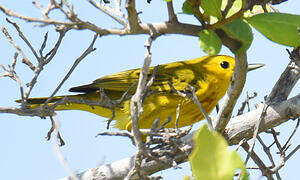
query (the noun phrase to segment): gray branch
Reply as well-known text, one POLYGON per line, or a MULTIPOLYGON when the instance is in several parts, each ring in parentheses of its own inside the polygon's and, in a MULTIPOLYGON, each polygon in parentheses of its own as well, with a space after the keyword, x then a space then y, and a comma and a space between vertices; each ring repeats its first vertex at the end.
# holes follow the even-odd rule
MULTIPOLYGON (((225 136, 228 141, 231 145, 239 143, 243 138, 251 139, 253 135, 253 131, 257 121, 259 119, 263 109, 263 104, 258 108, 248 113, 232 118, 225 129, 225 136)), ((267 111, 266 117, 261 123, 260 130, 258 131, 263 132, 267 130, 272 127, 275 127, 287 121, 292 117, 300 117, 300 93, 298 95, 294 97, 282 102, 279 104, 270 106, 267 111)), ((134 164, 134 157, 129 157, 109 164, 94 168, 89 169, 86 171, 77 175, 83 180, 100 179, 121 179, 125 177, 132 168, 134 164)), ((162 170, 170 168, 170 166, 165 166, 167 165, 160 162, 152 161, 147 162, 143 161, 141 165, 141 169, 143 174, 147 174, 149 175, 162 170)), ((182 146, 189 152, 191 151, 193 144, 193 133, 192 133, 182 138, 182 146)), ((188 154, 180 153, 175 158, 176 162, 179 164, 187 161, 188 154)), ((71 177, 66 177, 59 180, 71 180, 71 177)), ((167 157, 162 157, 161 159, 162 161, 167 157)))

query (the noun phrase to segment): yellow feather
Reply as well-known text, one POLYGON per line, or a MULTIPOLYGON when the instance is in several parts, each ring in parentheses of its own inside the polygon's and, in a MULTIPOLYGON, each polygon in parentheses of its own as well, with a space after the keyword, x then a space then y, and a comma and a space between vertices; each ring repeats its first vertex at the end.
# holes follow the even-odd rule
MULTIPOLYGON (((178 121, 178 127, 182 127, 196 123, 204 118, 198 106, 191 100, 180 96, 173 92, 168 84, 170 82, 176 90, 183 91, 186 89, 188 84, 196 88, 196 95, 207 113, 211 112, 218 102, 224 95, 229 86, 235 63, 234 58, 228 56, 221 55, 217 56, 206 56, 190 60, 165 64, 159 66, 156 73, 154 82, 150 89, 157 92, 145 98, 143 106, 144 110, 139 120, 139 128, 144 129, 150 129, 155 119, 159 116, 161 124, 171 115, 172 121, 165 126, 168 127, 175 127, 175 120, 178 104, 181 104, 179 120, 178 121)), ((105 76, 96 80, 90 84, 71 88, 70 91, 75 92, 81 92, 84 94, 72 95, 67 95, 67 97, 78 98, 94 101, 99 101, 100 97, 99 89, 103 88, 106 94, 110 99, 115 100, 121 98, 125 91, 132 87, 128 94, 132 94, 135 92, 136 84, 138 80, 140 69, 135 69, 105 76)), ((130 109, 130 99, 123 101, 120 107, 116 107, 114 120, 116 120, 115 128, 131 130, 130 109)), ((109 118, 113 115, 110 109, 97 106, 93 108, 88 105, 72 103, 57 106, 55 110, 73 110, 73 109, 86 111, 109 118)), ((28 104, 32 104, 31 108, 42 105, 47 98, 33 98, 28 100, 28 104)), ((59 96, 54 98, 50 104, 61 99, 66 96, 59 96)), ((150 67, 149 76, 153 73, 154 67, 150 67)))

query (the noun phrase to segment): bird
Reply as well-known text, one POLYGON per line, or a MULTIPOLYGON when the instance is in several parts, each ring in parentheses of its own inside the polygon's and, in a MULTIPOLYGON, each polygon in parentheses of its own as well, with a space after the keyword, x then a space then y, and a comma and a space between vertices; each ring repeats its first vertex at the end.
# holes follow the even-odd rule
MULTIPOLYGON (((155 67, 150 67, 148 73, 148 80, 153 76, 153 82, 149 89, 149 92, 145 97, 143 101, 143 112, 139 118, 138 125, 139 129, 151 129, 155 121, 159 118, 159 125, 161 125, 169 119, 169 122, 164 126, 167 128, 178 128, 191 125, 204 119, 204 116, 192 99, 179 95, 179 92, 186 93, 190 91, 189 87, 193 87, 197 97, 207 114, 211 113, 218 102, 225 94, 231 82, 231 78, 234 71, 235 61, 233 57, 225 55, 216 55, 212 56, 205 56, 189 60, 175 62, 159 65, 155 67)), ((120 102, 114 107, 94 106, 87 103, 79 103, 75 101, 66 102, 55 107, 55 111, 66 110, 79 110, 91 112, 97 115, 115 120, 114 127, 123 130, 131 131, 132 127, 130 116, 130 98, 135 92, 141 68, 123 71, 115 74, 107 75, 95 80, 90 84, 73 87, 68 90, 79 94, 72 95, 54 96, 47 104, 52 105, 57 102, 64 99, 75 99, 82 102, 98 102, 102 99, 102 102, 120 102)), ((42 107, 46 101, 48 97, 40 97, 38 98, 29 98, 27 102, 31 108, 42 107)), ((248 70, 256 69, 262 66, 260 63, 255 65, 248 66, 248 70)), ((21 103, 21 100, 16 101, 21 103)))

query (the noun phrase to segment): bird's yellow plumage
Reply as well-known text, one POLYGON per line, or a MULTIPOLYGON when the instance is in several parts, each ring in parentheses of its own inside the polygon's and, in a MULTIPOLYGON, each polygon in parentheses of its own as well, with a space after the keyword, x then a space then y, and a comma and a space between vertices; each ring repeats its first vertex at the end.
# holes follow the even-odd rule
MULTIPOLYGON (((196 89, 196 95, 207 113, 211 112, 218 102, 224 95, 229 86, 235 63, 234 58, 228 56, 220 55, 218 56, 206 56, 190 60, 159 65, 155 77, 153 84, 150 89, 156 92, 144 99, 143 106, 144 110, 139 120, 139 128, 144 129, 150 129, 156 117, 160 118, 161 124, 171 115, 172 121, 165 126, 168 127, 175 127, 176 108, 181 104, 178 123, 178 128, 196 123, 204 118, 198 106, 191 100, 178 95, 173 91, 168 83, 171 83, 176 90, 181 91, 186 91, 188 83, 196 89)), ((86 100, 99 101, 100 97, 99 89, 103 88, 107 96, 112 100, 120 99, 123 93, 132 87, 128 94, 134 94, 136 85, 138 80, 140 69, 135 69, 105 76, 96 80, 91 84, 75 87, 70 89, 71 92, 80 92, 83 94, 71 95, 67 97, 77 98, 81 98, 86 100)), ((126 99, 120 106, 115 108, 115 114, 114 121, 116 119, 115 128, 131 130, 130 109, 130 99, 126 99)), ((56 106, 56 110, 81 110, 91 112, 97 115, 110 118, 113 112, 109 109, 97 106, 93 108, 88 105, 72 103, 66 103, 68 104, 56 106)), ((34 98, 27 100, 32 108, 42 105, 47 98, 34 98)), ((66 96, 58 96, 53 99, 50 104, 65 97, 66 96)), ((153 73, 154 67, 150 67, 149 76, 153 73)))

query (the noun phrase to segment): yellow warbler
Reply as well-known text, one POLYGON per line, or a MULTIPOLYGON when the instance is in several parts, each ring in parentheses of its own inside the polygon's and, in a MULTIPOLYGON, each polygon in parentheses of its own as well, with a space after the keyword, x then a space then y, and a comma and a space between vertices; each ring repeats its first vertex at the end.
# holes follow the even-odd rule
MULTIPOLYGON (((169 116, 173 119, 164 127, 175 127, 175 121, 178 104, 180 104, 180 109, 178 123, 178 127, 191 125, 203 119, 203 115, 198 106, 190 99, 182 97, 172 90, 169 83, 178 91, 186 91, 188 83, 196 89, 196 95, 207 113, 211 112, 218 102, 224 95, 230 84, 231 77, 235 66, 235 61, 233 57, 222 55, 216 56, 206 56, 190 60, 159 65, 156 72, 153 84, 150 88, 153 93, 144 99, 143 108, 144 110, 139 120, 139 128, 144 129, 150 129, 156 118, 160 117, 160 124, 164 123, 169 116)), ((141 69, 133 69, 101 77, 90 84, 71 88, 70 92, 80 92, 81 94, 54 97, 49 103, 49 105, 65 97, 72 98, 77 98, 88 101, 99 101, 102 94, 99 89, 103 88, 106 95, 110 100, 119 100, 125 92, 129 90, 128 95, 134 94, 141 69)), ((131 130, 130 109, 130 98, 125 99, 120 105, 115 107, 115 115, 113 119, 116 120, 115 127, 124 130, 124 129, 131 130)), ((108 118, 112 117, 112 109, 96 106, 92 106, 80 103, 68 103, 56 106, 55 110, 81 110, 90 112, 108 118)), ((32 98, 27 101, 34 108, 43 105, 47 98, 32 98)), ((150 77, 155 67, 151 67, 148 76, 150 77)))

